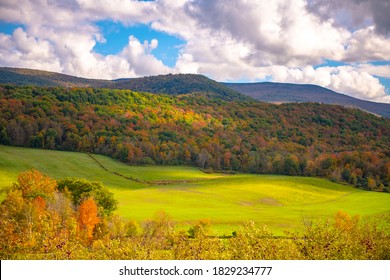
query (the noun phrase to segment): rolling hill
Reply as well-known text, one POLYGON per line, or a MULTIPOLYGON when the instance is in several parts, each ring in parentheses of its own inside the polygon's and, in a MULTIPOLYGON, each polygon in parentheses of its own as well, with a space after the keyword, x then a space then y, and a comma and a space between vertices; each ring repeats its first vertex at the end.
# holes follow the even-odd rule
POLYGON ((254 101, 230 101, 204 94, 166 95, 114 89, 49 87, 0 85, 0 144, 72 151, 86 151, 109 156, 133 164, 190 165, 206 169, 221 170, 228 172, 260 173, 325 177, 340 182, 346 182, 358 187, 370 190, 389 191, 388 169, 389 155, 390 119, 383 118, 355 109, 347 109, 340 106, 312 103, 291 103, 278 105, 254 101))
POLYGON ((40 70, 0 67, 0 84, 47 86, 76 87, 105 88, 118 89, 129 89, 134 91, 176 95, 195 93, 204 93, 211 94, 224 100, 244 100, 249 101, 253 99, 270 103, 311 102, 339 105, 352 108, 358 108, 364 111, 388 118, 390 118, 390 104, 372 102, 358 99, 315 85, 309 85, 265 82, 263 83, 220 83, 201 75, 189 74, 174 74, 162 75, 138 78, 125 78, 113 80, 88 79, 57 73, 40 70))
POLYGON ((276 83, 270 82, 265 82, 261 83, 222 83, 232 89, 256 99, 264 102, 277 103, 302 102, 315 102, 319 103, 340 105, 348 107, 360 108, 365 111, 389 118, 390 116, 390 104, 373 102, 357 99, 316 85, 304 84, 276 83))
POLYGON ((0 67, 0 83, 6 84, 19 85, 51 86, 72 87, 91 87, 95 88, 100 87, 107 87, 110 85, 111 81, 106 80, 88 79, 52 72, 32 69, 1 67, 0 67))
POLYGON ((188 74, 170 74, 166 75, 162 75, 139 78, 120 79, 114 80, 110 87, 110 88, 121 89, 130 89, 135 91, 178 95, 181 94, 195 93, 199 92, 204 93, 213 93, 214 95, 226 100, 251 100, 245 95, 243 95, 221 84, 202 75, 188 74))
POLYGON ((251 100, 251 98, 227 87, 222 84, 201 75, 185 74, 172 74, 138 78, 134 78, 111 80, 88 79, 71 76, 63 74, 45 71, 29 69, 10 68, 2 67, 0 70, 0 83, 6 84, 19 85, 52 86, 69 87, 67 88, 76 87, 105 88, 118 89, 129 89, 134 91, 177 95, 180 94, 186 94, 198 92, 211 94, 226 100, 251 100))

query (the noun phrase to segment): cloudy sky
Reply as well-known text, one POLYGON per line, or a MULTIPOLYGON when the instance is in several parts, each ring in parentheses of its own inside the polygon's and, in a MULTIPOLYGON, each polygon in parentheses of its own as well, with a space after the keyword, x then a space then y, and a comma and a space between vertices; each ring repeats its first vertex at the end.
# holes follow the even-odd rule
POLYGON ((177 0, 138 1, 129 0, 0 0, 0 66, 8 66, 49 70, 83 77, 110 79, 172 73, 199 73, 219 81, 251 82, 268 81, 317 84, 362 99, 390 103, 390 0, 382 0, 177 0))

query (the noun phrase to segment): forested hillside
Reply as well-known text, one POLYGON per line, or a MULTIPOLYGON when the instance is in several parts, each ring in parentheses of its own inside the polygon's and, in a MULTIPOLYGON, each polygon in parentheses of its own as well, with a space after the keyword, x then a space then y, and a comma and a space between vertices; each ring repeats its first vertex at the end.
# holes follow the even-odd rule
POLYGON ((108 155, 132 164, 194 165, 204 169, 232 172, 270 173, 326 177, 336 181, 346 182, 358 187, 370 190, 389 191, 390 165, 390 120, 369 114, 356 109, 347 109, 343 107, 308 103, 275 105, 252 101, 229 101, 201 93, 173 96, 142 93, 126 90, 2 85, 0 89, 0 144, 60 150, 85 151, 108 155))
POLYGON ((316 85, 307 85, 269 82, 255 83, 219 83, 202 75, 188 74, 173 74, 134 78, 126 78, 114 80, 89 79, 52 72, 30 69, 4 67, 0 67, 0 84, 7 84, 21 86, 26 85, 60 87, 98 88, 127 89, 139 92, 145 92, 161 94, 175 95, 193 93, 204 93, 227 100, 244 100, 249 101, 255 99, 265 102, 277 103, 300 102, 314 102, 327 104, 342 105, 346 107, 358 108, 385 117, 390 117, 390 104, 373 102, 362 100, 338 93, 316 85))
POLYGON ((139 92, 160 93, 173 95, 199 92, 211 94, 227 100, 250 100, 251 98, 236 91, 222 84, 208 78, 202 75, 188 74, 174 74, 162 75, 138 78, 130 78, 111 80, 87 79, 53 72, 30 69, 25 69, 4 67, 0 67, 0 83, 15 85, 54 86, 58 86, 70 88, 75 87, 105 88, 120 89, 128 89, 139 92))
POLYGON ((205 93, 210 93, 220 98, 227 100, 250 100, 251 98, 236 91, 222 84, 208 78, 202 75, 186 74, 178 74, 174 75, 170 74, 168 75, 162 75, 139 78, 125 79, 121 79, 113 81, 114 83, 109 85, 110 88, 123 89, 129 89, 134 91, 155 93, 174 94, 174 95, 200 92, 205 93))
POLYGON ((111 81, 106 80, 88 79, 63 74, 54 72, 38 70, 32 69, 22 68, 0 67, 0 83, 3 83, 17 85, 24 85, 47 86, 52 86, 75 87, 107 87, 110 85, 111 81))

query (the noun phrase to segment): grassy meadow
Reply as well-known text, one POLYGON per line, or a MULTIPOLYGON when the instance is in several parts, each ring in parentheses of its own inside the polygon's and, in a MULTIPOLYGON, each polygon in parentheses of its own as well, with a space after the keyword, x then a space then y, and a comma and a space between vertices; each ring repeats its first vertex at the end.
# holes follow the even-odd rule
POLYGON ((34 168, 56 179, 71 177, 85 178, 92 181, 100 181, 113 192, 119 203, 117 211, 120 215, 134 220, 140 223, 146 219, 151 218, 159 209, 167 212, 179 226, 186 227, 201 219, 210 219, 216 234, 229 234, 245 221, 252 220, 259 224, 266 224, 277 234, 300 225, 303 219, 313 219, 331 216, 340 209, 352 215, 373 216, 390 213, 390 194, 364 191, 318 178, 269 175, 238 174, 232 175, 216 173, 208 174, 192 167, 164 166, 130 166, 104 156, 92 155, 95 159, 84 153, 67 152, 0 146, 0 189, 11 185, 16 179, 19 173, 34 168), (108 170, 103 169, 96 160, 108 170))

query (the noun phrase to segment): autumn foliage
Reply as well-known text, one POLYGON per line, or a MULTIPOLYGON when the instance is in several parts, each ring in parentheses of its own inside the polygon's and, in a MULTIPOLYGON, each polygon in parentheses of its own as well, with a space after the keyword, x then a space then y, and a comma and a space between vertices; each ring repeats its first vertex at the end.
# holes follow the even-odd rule
POLYGON ((91 239, 93 235, 93 231, 95 227, 99 222, 100 220, 98 216, 98 210, 97 206, 95 202, 92 198, 88 198, 81 203, 78 210, 78 229, 86 238, 91 239))
POLYGON ((390 120, 372 115, 356 109, 349 109, 339 106, 310 103, 284 104, 278 105, 238 100, 227 100, 205 93, 197 93, 176 96, 142 93, 127 90, 21 86, 2 85, 0 89, 0 144, 38 148, 80 151, 106 155, 131 164, 193 165, 201 168, 227 172, 260 173, 324 177, 339 182, 344 182, 360 188, 386 192, 390 191, 389 147, 390 137, 390 120))
MULTIPOLYGON (((57 181, 42 173, 36 170, 30 170, 19 175, 17 181, 9 190, 4 200, 0 206, 0 250, 5 258, 21 255, 26 257, 33 253, 35 257, 39 258, 40 254, 44 254, 48 258, 52 258, 53 254, 57 254, 60 252, 63 258, 70 258, 73 251, 69 246, 79 240, 89 243, 93 238, 93 230, 100 221, 99 215, 107 216, 102 206, 100 212, 93 197, 86 198, 79 204, 72 203, 71 197, 71 193, 68 188, 64 188, 64 192, 60 192, 57 188, 57 181)), ((86 180, 82 182, 91 183, 86 180)))
POLYGON ((282 236, 276 236, 264 225, 258 225, 250 221, 241 226, 229 236, 217 236, 210 230, 210 220, 200 220, 187 230, 174 227, 174 222, 167 213, 160 211, 151 219, 140 225, 115 215, 106 215, 101 213, 93 197, 83 199, 79 205, 73 204, 69 194, 60 193, 56 188, 55 181, 35 170, 31 170, 20 175, 16 184, 9 190, 5 199, 0 205, 0 259, 184 259, 219 259, 223 260, 250 259, 379 259, 386 260, 390 258, 389 215, 383 215, 375 219, 367 220, 339 211, 331 218, 320 220, 304 220, 301 228, 293 232, 287 232, 282 236), (43 189, 52 191, 43 196, 35 195, 43 189))
POLYGON ((57 182, 53 179, 43 174, 36 170, 31 170, 31 171, 23 173, 18 176, 17 183, 13 185, 13 190, 17 190, 21 191, 22 196, 27 199, 34 199, 40 197, 40 204, 44 203, 43 202, 42 198, 50 198, 54 193, 56 189, 57 182))

